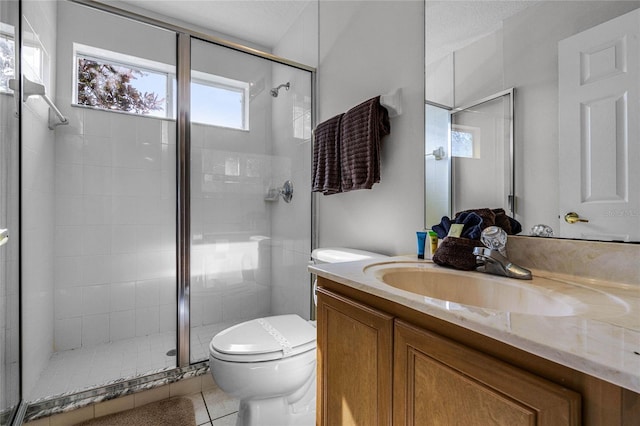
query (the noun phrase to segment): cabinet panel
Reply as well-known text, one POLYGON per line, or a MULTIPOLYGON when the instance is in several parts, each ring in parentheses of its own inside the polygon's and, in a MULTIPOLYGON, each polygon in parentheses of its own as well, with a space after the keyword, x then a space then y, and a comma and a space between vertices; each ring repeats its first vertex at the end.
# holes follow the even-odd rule
POLYGON ((458 424, 507 425, 580 425, 580 395, 503 362, 396 319, 394 335, 394 425, 451 425, 458 424))
POLYGON ((340 425, 391 425, 392 349, 393 318, 389 315, 318 288, 318 394, 318 424, 331 426, 340 425))

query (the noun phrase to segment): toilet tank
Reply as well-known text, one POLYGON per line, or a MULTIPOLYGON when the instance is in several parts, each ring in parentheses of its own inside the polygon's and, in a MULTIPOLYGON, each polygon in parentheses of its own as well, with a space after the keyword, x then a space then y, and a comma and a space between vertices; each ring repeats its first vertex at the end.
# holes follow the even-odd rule
MULTIPOLYGON (((332 263, 337 263, 370 259, 378 259, 387 258, 388 256, 373 252, 355 249, 338 247, 329 247, 325 248, 318 248, 313 250, 311 256, 313 264, 332 263)), ((317 286, 317 277, 313 276, 313 281, 312 290, 314 306, 317 306, 317 296, 316 292, 317 286)), ((311 314, 315 319, 315 311, 311 314)))

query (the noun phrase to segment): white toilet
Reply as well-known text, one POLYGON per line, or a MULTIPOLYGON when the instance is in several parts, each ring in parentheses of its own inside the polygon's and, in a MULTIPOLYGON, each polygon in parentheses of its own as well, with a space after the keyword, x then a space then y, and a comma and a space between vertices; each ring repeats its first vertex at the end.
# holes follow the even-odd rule
MULTIPOLYGON (((307 321, 297 315, 280 315, 251 320, 231 327, 215 335, 209 346, 211 372, 216 383, 224 392, 240 400, 240 405, 237 422, 237 426, 298 426, 315 425, 316 363, 316 331, 314 322, 307 321)), ((315 263, 333 263, 387 257, 379 254, 359 250, 339 248, 315 249, 311 255, 315 263)))

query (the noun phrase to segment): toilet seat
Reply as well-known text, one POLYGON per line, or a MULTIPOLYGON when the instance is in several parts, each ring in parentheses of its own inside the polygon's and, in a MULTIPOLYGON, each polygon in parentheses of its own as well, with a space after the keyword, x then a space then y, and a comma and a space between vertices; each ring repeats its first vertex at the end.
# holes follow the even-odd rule
POLYGON ((316 328, 311 324, 297 315, 281 315, 255 319, 244 322, 231 327, 217 334, 211 341, 209 346, 210 356, 220 360, 234 362, 256 362, 277 360, 297 355, 315 349, 316 345, 316 328))

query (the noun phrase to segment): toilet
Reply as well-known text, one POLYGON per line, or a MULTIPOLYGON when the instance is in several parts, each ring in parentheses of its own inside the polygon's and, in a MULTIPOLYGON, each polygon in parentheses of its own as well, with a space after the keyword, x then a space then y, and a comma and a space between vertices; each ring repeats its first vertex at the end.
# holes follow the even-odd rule
MULTIPOLYGON (((215 335, 209 345, 210 370, 215 382, 226 393, 241 401, 236 426, 315 426, 316 382, 316 333, 315 322, 308 321, 294 314, 258 318, 235 325, 215 335)), ((313 263, 334 263, 387 257, 373 252, 343 248, 315 249, 312 254, 313 263)))

